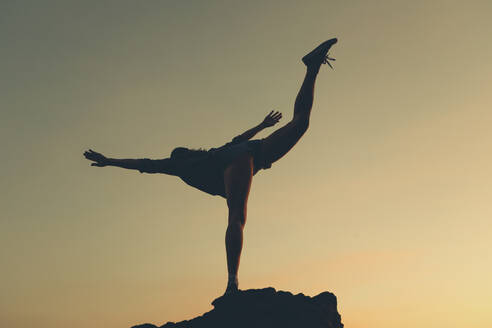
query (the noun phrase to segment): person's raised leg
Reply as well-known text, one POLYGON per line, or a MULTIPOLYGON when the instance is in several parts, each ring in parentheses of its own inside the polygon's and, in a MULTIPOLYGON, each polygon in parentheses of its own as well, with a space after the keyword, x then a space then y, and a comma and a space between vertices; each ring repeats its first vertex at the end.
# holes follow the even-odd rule
POLYGON ((253 173, 253 159, 250 154, 245 154, 234 161, 225 171, 224 175, 225 189, 229 213, 228 214, 228 225, 225 238, 228 274, 228 282, 225 295, 232 294, 238 290, 238 281, 237 277, 243 242, 243 229, 246 221, 247 211, 247 204, 253 173))
POLYGON ((327 53, 331 46, 337 42, 337 39, 330 39, 320 45, 301 59, 306 66, 306 73, 302 84, 295 100, 293 117, 291 121, 281 128, 272 133, 271 135, 264 139, 262 150, 262 154, 266 162, 273 163, 285 155, 298 141, 306 131, 309 125, 310 114, 313 103, 315 83, 321 64, 326 61, 327 53))

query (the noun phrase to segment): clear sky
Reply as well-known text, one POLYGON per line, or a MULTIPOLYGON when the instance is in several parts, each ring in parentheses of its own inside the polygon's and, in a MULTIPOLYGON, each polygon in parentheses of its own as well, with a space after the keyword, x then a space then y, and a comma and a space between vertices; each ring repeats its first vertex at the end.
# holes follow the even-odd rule
POLYGON ((310 129, 288 156, 255 176, 252 186, 239 279, 241 289, 268 287, 313 295, 329 290, 337 295, 343 322, 350 328, 461 327, 488 328, 492 326, 492 209, 490 200, 492 195, 492 61, 492 1, 158 1, 2 1, 0 5, 0 142, 2 153, 0 196, 0 326, 5 327, 125 327, 144 322, 162 323, 192 318, 212 309, 210 302, 224 292, 226 279, 224 236, 227 221, 225 201, 188 187, 176 177, 143 174, 122 169, 90 167, 82 154, 88 147, 114 158, 164 158, 176 146, 215 148, 256 124, 273 108, 283 112, 285 121, 291 118, 294 100, 305 70, 299 59, 317 44, 334 36, 340 40, 330 53, 337 58, 334 71, 323 66, 318 79, 310 129))

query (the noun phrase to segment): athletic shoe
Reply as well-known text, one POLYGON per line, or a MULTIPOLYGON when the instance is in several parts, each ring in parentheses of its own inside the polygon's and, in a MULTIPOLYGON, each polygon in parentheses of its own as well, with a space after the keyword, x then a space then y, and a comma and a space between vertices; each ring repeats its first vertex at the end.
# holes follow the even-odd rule
POLYGON ((322 64, 328 64, 332 68, 333 68, 328 61, 336 59, 329 57, 328 52, 332 45, 338 42, 337 38, 333 38, 322 43, 312 51, 303 57, 302 60, 305 65, 309 67, 313 66, 318 68, 322 64))

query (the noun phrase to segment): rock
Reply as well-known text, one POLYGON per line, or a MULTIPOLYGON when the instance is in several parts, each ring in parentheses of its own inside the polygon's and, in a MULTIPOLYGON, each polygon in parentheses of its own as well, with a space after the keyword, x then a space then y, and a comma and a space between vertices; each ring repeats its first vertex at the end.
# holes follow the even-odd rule
MULTIPOLYGON (((212 302, 214 309, 196 318, 175 323, 169 322, 159 328, 263 328, 274 328, 278 327, 287 328, 293 327, 312 328, 344 328, 337 310, 337 300, 335 294, 324 292, 314 297, 310 297, 303 294, 294 295, 290 292, 276 291, 273 287, 268 288, 239 291, 236 295, 219 297, 212 302)), ((153 324, 142 324, 131 328, 158 328, 153 324)))

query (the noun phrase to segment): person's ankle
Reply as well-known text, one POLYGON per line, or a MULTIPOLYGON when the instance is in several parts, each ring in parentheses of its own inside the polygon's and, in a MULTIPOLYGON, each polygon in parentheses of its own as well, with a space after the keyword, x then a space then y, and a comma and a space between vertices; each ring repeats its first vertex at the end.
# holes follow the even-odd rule
POLYGON ((319 73, 320 67, 322 65, 309 65, 311 66, 307 66, 307 74, 317 75, 319 73))
POLYGON ((228 279, 228 284, 233 284, 238 285, 238 281, 237 274, 229 274, 228 279))

